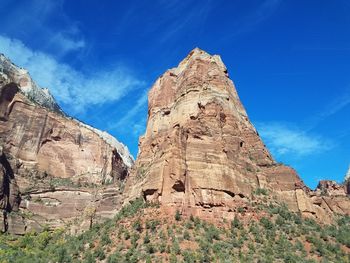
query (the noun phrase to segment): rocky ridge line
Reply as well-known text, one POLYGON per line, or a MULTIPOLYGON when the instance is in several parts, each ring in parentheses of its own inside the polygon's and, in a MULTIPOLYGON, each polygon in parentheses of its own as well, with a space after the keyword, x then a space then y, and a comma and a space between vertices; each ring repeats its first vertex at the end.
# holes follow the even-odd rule
POLYGON ((39 231, 45 227, 53 229, 59 227, 69 227, 73 233, 82 231, 88 228, 93 224, 111 217, 117 212, 122 203, 121 194, 124 182, 133 163, 133 159, 126 147, 108 134, 71 118, 64 114, 48 91, 40 88, 34 82, 26 70, 18 68, 3 56, 0 56, 0 145, 4 151, 1 156, 0 173, 0 208, 3 212, 0 216, 0 229, 6 232, 17 234, 23 234, 30 231, 39 231))
POLYGON ((29 100, 41 106, 77 122, 82 126, 89 129, 97 134, 107 143, 116 148, 116 149, 121 156, 123 160, 128 167, 132 167, 134 160, 128 149, 124 144, 120 142, 111 135, 105 131, 102 131, 95 128, 71 117, 67 116, 60 107, 50 92, 48 88, 43 88, 39 87, 31 77, 29 73, 26 69, 21 68, 17 66, 8 59, 5 55, 0 53, 0 77, 2 80, 0 86, 12 82, 17 83, 20 90, 29 100))

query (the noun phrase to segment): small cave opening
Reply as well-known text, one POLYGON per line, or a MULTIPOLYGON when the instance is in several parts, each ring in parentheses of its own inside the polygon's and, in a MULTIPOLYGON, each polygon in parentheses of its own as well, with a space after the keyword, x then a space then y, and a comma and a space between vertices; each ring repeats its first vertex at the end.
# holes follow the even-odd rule
POLYGON ((143 197, 145 201, 149 201, 153 198, 150 197, 154 196, 155 192, 156 194, 157 189, 147 189, 143 191, 143 197))
POLYGON ((9 116, 12 111, 13 105, 15 104, 11 103, 11 102, 16 94, 19 90, 19 89, 16 83, 11 82, 11 83, 5 85, 1 87, 0 85, 0 105, 1 103, 0 112, 0 120, 3 121, 7 121, 9 116))
POLYGON ((168 109, 167 109, 163 111, 163 117, 164 115, 168 115, 172 112, 168 109))
POLYGON ((241 193, 240 193, 237 195, 241 198, 245 198, 245 195, 241 193))
POLYGON ((235 193, 232 192, 227 190, 223 190, 223 192, 224 192, 230 196, 233 197, 235 197, 235 193))
POLYGON ((242 148, 244 144, 244 142, 242 140, 240 143, 240 147, 242 148))
POLYGON ((220 121, 223 123, 227 122, 226 121, 226 115, 222 112, 220 112, 219 117, 220 117, 220 121))
POLYGON ((185 192, 185 186, 182 181, 178 181, 180 180, 176 181, 174 185, 171 187, 177 192, 185 192))

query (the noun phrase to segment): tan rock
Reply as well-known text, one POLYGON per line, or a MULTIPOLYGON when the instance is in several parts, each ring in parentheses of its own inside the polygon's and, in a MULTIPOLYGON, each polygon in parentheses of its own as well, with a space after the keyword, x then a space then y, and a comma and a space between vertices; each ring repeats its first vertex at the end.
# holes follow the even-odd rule
POLYGON ((347 194, 345 185, 339 185, 337 182, 329 180, 321 180, 318 185, 316 189, 316 191, 319 195, 334 196, 346 196, 347 194))
POLYGON ((293 169, 275 162, 248 118, 246 111, 240 101, 233 83, 228 76, 227 70, 220 57, 216 55, 212 56, 196 47, 177 67, 165 72, 154 84, 149 93, 148 118, 146 133, 140 138, 138 158, 126 186, 125 202, 141 195, 147 200, 161 203, 163 209, 180 209, 185 214, 191 213, 205 217, 209 215, 231 217, 236 207, 248 205, 256 188, 267 188, 271 196, 288 205, 291 210, 316 218, 328 218, 332 212, 326 205, 326 201, 322 200, 323 207, 313 202, 311 195, 318 195, 307 188, 293 169))
POLYGON ((59 107, 47 90, 40 89, 31 79, 27 72, 18 68, 0 55, 0 68, 2 73, 0 78, 0 141, 5 154, 1 155, 0 180, 0 207, 7 215, 8 231, 20 234, 24 231, 36 230, 45 225, 53 228, 73 223, 78 223, 78 230, 85 220, 89 222, 92 217, 84 218, 83 214, 87 207, 96 206, 96 211, 92 218, 94 223, 104 218, 111 217, 120 206, 120 186, 127 175, 133 160, 126 147, 106 133, 93 128, 63 114, 59 107), (18 210, 19 205, 22 217, 21 221, 10 212, 18 210), (22 221, 24 229, 12 226, 11 224, 19 225, 22 221), (19 196, 20 192, 22 196, 22 202, 19 196))

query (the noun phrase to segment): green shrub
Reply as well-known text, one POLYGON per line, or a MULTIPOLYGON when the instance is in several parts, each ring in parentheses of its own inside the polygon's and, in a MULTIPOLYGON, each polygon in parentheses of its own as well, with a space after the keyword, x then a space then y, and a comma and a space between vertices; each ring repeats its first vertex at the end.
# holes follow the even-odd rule
POLYGON ((264 217, 263 216, 260 220, 261 225, 266 229, 270 230, 273 229, 274 225, 268 218, 264 217))
POLYGON ((245 208, 243 207, 238 207, 237 211, 240 213, 244 213, 245 212, 245 208))
POLYGON ((122 256, 120 253, 120 252, 117 251, 111 255, 107 258, 107 263, 119 263, 122 256))
POLYGON ((175 216, 175 220, 178 221, 182 220, 181 219, 181 215, 179 211, 180 210, 176 210, 175 216))
POLYGON ((102 236, 101 241, 101 245, 104 246, 105 246, 111 243, 112 242, 108 234, 106 233, 102 236))
POLYGON ((164 253, 166 250, 167 245, 166 245, 165 241, 162 241, 159 246, 159 251, 160 253, 164 253))
POLYGON ((183 259, 184 262, 187 263, 195 263, 196 261, 195 253, 192 251, 188 250, 184 250, 182 253, 183 259))
POLYGON ((124 231, 124 238, 125 240, 129 240, 130 238, 130 234, 128 230, 126 228, 124 231))
POLYGON ((159 220, 149 220, 151 221, 146 221, 146 228, 151 230, 153 232, 155 231, 157 227, 160 223, 159 220))
POLYGON ((172 253, 170 256, 169 261, 171 263, 177 263, 178 262, 177 259, 176 255, 172 253))
POLYGON ((150 254, 152 254, 156 252, 156 250, 154 246, 152 244, 148 243, 146 246, 146 251, 150 254))
POLYGON ((97 247, 93 254, 93 256, 99 259, 100 260, 106 259, 104 258, 106 257, 104 251, 102 247, 98 247, 98 249, 97 247))
POLYGON ((267 189, 263 188, 257 188, 256 190, 255 188, 254 194, 257 195, 268 195, 268 193, 267 189))
POLYGON ((146 235, 144 237, 144 244, 146 244, 150 243, 150 238, 148 232, 146 232, 146 235))
POLYGON ((139 240, 140 236, 138 233, 133 233, 131 237, 131 243, 134 248, 138 247, 137 246, 137 241, 139 240))
POLYGON ((171 252, 177 255, 178 255, 182 252, 181 251, 179 244, 177 240, 174 240, 172 244, 171 252))
POLYGON ((206 234, 205 235, 207 239, 207 240, 211 242, 213 240, 219 240, 220 238, 220 232, 214 225, 210 225, 206 230, 206 234))
POLYGON ((185 229, 183 236, 184 239, 186 240, 190 240, 190 233, 186 230, 185 229))
POLYGON ((239 220, 237 216, 235 216, 233 221, 231 223, 231 230, 236 229, 234 228, 241 229, 242 229, 242 225, 239 220))
POLYGON ((133 227, 136 231, 141 232, 142 232, 142 224, 139 218, 133 223, 133 227))

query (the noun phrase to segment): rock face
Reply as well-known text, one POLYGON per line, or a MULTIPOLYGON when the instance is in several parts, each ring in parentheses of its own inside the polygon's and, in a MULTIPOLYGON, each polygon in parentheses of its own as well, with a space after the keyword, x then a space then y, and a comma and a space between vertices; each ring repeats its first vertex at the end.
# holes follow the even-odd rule
POLYGON ((0 54, 0 86, 4 86, 6 84, 13 82, 17 84, 22 92, 29 98, 37 104, 51 110, 59 113, 64 114, 63 112, 50 93, 48 89, 43 89, 39 87, 32 79, 29 74, 27 70, 20 68, 15 65, 8 59, 2 54, 0 54))
POLYGON ((347 173, 344 179, 344 183, 346 187, 346 191, 349 196, 350 194, 350 165, 347 172, 347 173))
POLYGON ((320 192, 319 195, 336 196, 345 196, 347 195, 346 186, 344 185, 339 185, 337 182, 329 180, 321 180, 318 185, 316 189, 316 191, 320 192))
MULTIPOLYGON (((126 201, 141 195, 147 200, 161 203, 162 207, 170 210, 181 209, 183 213, 189 213, 201 216, 232 217, 236 208, 247 205, 254 197, 256 189, 265 188, 279 201, 285 202, 291 209, 313 217, 329 220, 332 212, 349 213, 349 209, 343 206, 331 205, 323 197, 311 192, 304 184, 293 169, 275 162, 248 118, 247 114, 238 96, 233 83, 229 78, 227 70, 220 57, 216 55, 212 56, 199 49, 194 49, 178 66, 165 72, 154 84, 149 93, 148 119, 146 132, 139 142, 139 155, 126 187, 126 201)), ((342 196, 347 203, 350 208, 348 197, 342 196)))
POLYGON ((119 207, 121 202, 120 195, 121 187, 133 162, 133 160, 126 147, 111 136, 64 115, 59 107, 47 90, 40 89, 31 79, 26 71, 18 68, 0 55, 0 143, 2 147, 0 177, 0 207, 4 212, 3 224, 2 229, 13 233, 22 234, 33 229, 38 230, 45 226, 54 227, 70 224, 76 226, 71 228, 79 231, 89 226, 92 220, 111 216, 119 207))

